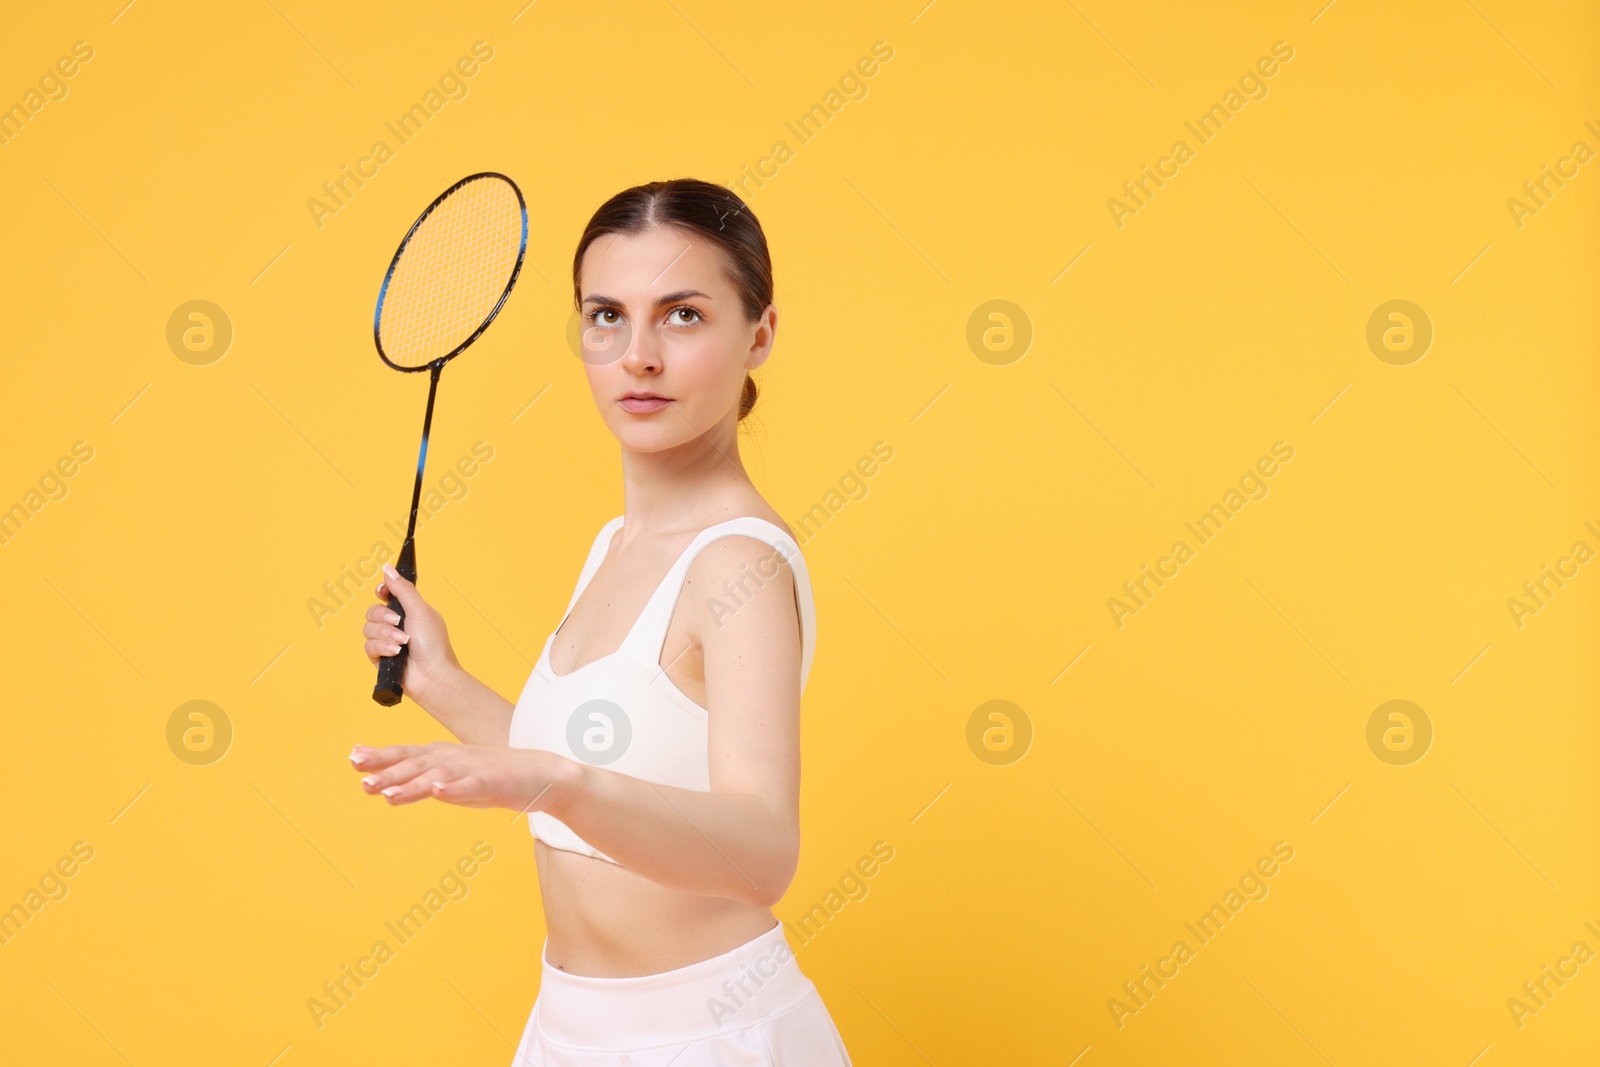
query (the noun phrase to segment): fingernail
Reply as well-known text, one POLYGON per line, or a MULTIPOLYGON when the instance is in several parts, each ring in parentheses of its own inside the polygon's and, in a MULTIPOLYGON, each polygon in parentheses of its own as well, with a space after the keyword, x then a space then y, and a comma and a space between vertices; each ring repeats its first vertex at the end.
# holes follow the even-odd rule
POLYGON ((398 625, 401 621, 401 616, 392 612, 388 612, 386 618, 387 622, 392 625, 398 625))
POLYGON ((403 632, 396 639, 398 643, 405 644, 409 639, 409 633, 403 632))
POLYGON ((392 786, 382 790, 382 796, 391 797, 400 792, 402 787, 392 786))
POLYGON ((391 565, 387 564, 383 564, 382 568, 387 577, 394 579, 399 577, 397 573, 391 565))
POLYGON ((353 752, 349 758, 354 765, 359 766, 365 762, 367 757, 361 754, 353 752))
POLYGON ((377 780, 376 776, 370 775, 363 778, 362 783, 368 787, 375 785, 377 780))
POLYGON ((436 782, 432 783, 434 789, 442 789, 446 788, 446 783, 436 782))

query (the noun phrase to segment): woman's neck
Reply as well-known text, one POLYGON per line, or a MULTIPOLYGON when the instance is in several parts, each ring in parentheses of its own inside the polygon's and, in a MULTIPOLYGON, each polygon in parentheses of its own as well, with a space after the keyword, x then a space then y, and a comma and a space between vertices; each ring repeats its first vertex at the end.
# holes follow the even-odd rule
POLYGON ((700 436, 678 448, 654 452, 641 452, 623 448, 624 526, 630 531, 629 538, 703 529, 709 524, 747 512, 754 487, 742 465, 735 436, 724 444, 700 436))

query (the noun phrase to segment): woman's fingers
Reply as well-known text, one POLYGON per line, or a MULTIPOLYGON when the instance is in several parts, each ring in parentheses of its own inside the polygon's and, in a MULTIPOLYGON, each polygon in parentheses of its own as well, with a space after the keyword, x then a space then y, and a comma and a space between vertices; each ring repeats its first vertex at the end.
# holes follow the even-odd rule
POLYGON ((398 627, 385 622, 369 622, 364 624, 362 632, 365 637, 383 642, 397 644, 405 644, 409 639, 409 634, 398 627))
POLYGON ((392 591, 408 614, 420 611, 425 605, 415 586, 389 564, 383 564, 383 570, 389 579, 382 585, 392 591))
POLYGON ((445 780, 437 776, 428 776, 438 784, 433 785, 432 794, 437 799, 466 806, 481 807, 493 806, 491 793, 483 776, 473 772, 452 780, 445 780))
POLYGON ((381 791, 381 795, 392 805, 411 803, 429 796, 432 791, 432 786, 425 778, 419 777, 405 783, 386 787, 381 791))
POLYGON ((386 564, 386 579, 376 587, 378 601, 368 605, 362 630, 364 652, 371 665, 406 650, 407 660, 404 682, 407 695, 430 714, 435 712, 432 697, 438 686, 460 667, 451 647, 445 622, 439 612, 423 599, 413 583, 386 564), (393 611, 387 604, 392 596, 404 607, 393 611))
POLYGON ((434 781, 451 782, 463 773, 454 768, 449 745, 430 744, 423 746, 396 746, 390 750, 377 750, 371 762, 364 760, 359 766, 363 769, 379 766, 361 779, 363 789, 370 794, 382 794, 392 802, 407 802, 429 795, 434 781), (396 759, 377 758, 377 754, 388 751, 408 753, 396 759))
POLYGON ((403 759, 383 769, 370 773, 362 778, 362 784, 367 793, 380 793, 385 789, 409 782, 428 766, 429 758, 425 755, 418 755, 403 759))
POLYGON ((424 745, 404 745, 381 747, 374 747, 355 745, 350 758, 353 765, 359 770, 369 773, 383 770, 402 760, 420 755, 431 746, 424 745))
POLYGON ((437 756, 424 756, 401 762, 383 774, 395 778, 392 784, 384 785, 376 790, 392 804, 409 803, 432 796, 439 796, 461 777, 460 772, 453 768, 437 761, 437 756))
POLYGON ((365 617, 372 623, 385 623, 397 626, 401 620, 398 614, 388 608, 387 602, 370 605, 365 617))
POLYGON ((402 619, 398 614, 390 610, 385 602, 370 605, 366 613, 367 622, 363 625, 362 634, 368 639, 364 645, 364 651, 369 661, 375 664, 380 658, 397 654, 401 646, 409 642, 409 634, 398 626, 402 619))
POLYGON ((370 794, 382 795, 392 805, 407 804, 429 797, 460 805, 483 808, 496 806, 502 802, 496 787, 497 776, 491 767, 482 765, 483 754, 478 749, 449 742, 434 742, 418 746, 397 746, 375 749, 357 745, 351 755, 352 763, 367 774, 362 779, 363 789, 370 794))

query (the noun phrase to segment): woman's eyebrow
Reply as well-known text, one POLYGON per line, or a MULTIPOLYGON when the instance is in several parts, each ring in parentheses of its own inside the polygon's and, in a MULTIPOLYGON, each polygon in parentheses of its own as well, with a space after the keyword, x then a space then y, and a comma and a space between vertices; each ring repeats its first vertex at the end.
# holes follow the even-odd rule
MULTIPOLYGON (((689 289, 666 294, 658 298, 656 306, 659 307, 682 300, 696 297, 709 301, 714 299, 710 295, 700 291, 689 289)), ((615 298, 599 294, 594 294, 585 298, 583 303, 597 303, 615 306, 620 306, 623 302, 615 298)))

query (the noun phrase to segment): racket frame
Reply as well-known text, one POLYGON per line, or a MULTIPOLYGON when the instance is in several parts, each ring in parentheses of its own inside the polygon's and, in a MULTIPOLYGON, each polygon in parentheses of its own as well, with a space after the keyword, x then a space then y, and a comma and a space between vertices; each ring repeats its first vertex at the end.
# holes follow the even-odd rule
POLYGON ((528 234, 528 222, 525 198, 516 183, 507 174, 491 171, 481 171, 462 178, 436 197, 412 224, 398 245, 383 279, 375 308, 373 324, 374 343, 380 357, 387 366, 403 372, 419 372, 437 363, 441 365, 470 346, 496 317, 518 279, 525 257, 528 234), (382 345, 380 328, 384 303, 391 280, 402 256, 414 234, 435 209, 464 185, 482 178, 497 178, 508 184, 517 197, 522 222, 520 241, 515 263, 501 295, 482 323, 452 351, 431 361, 410 367, 398 365, 390 360, 382 345))

